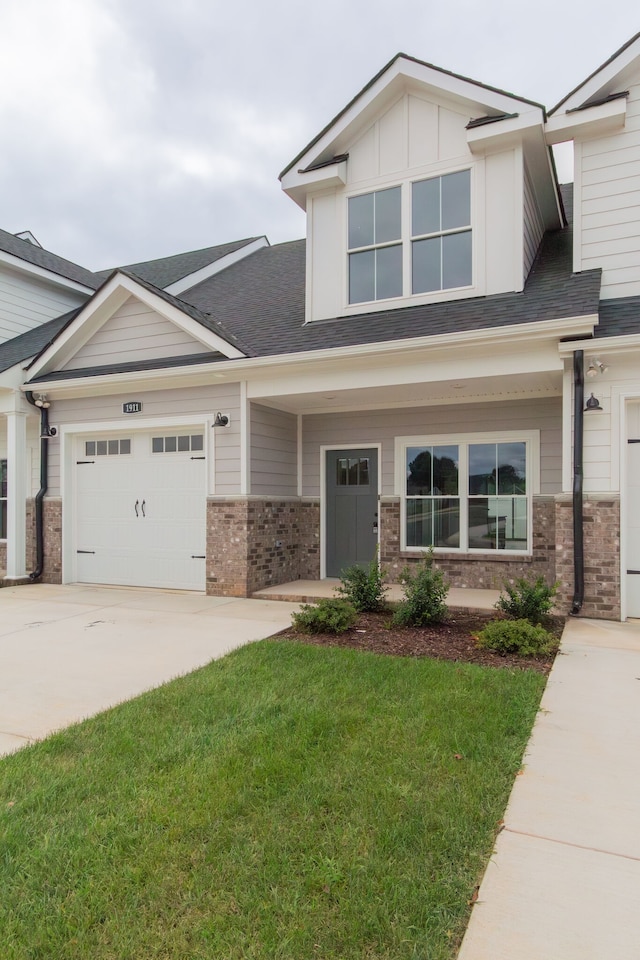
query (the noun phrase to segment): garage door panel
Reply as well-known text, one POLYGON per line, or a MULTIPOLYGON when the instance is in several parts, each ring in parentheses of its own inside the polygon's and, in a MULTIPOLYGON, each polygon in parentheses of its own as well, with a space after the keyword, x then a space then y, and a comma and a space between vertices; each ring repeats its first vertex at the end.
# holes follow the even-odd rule
POLYGON ((135 435, 128 455, 80 457, 76 469, 76 541, 77 579, 82 582, 204 590, 205 582, 206 512, 206 463, 201 453, 195 455, 189 451, 152 454, 152 434, 135 435))

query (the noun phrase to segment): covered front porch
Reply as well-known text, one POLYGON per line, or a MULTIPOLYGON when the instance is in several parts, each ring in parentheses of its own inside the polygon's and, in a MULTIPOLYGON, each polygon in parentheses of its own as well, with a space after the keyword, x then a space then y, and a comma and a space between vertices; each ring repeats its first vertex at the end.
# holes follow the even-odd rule
MULTIPOLYGON (((337 591, 340 581, 335 578, 327 578, 321 581, 307 580, 297 580, 256 591, 252 596, 257 599, 273 600, 305 603, 312 603, 323 598, 333 598, 337 596, 337 591)), ((480 612, 492 612, 501 592, 496 590, 450 587, 447 599, 448 609, 473 613, 480 612)), ((386 590, 386 599, 391 603, 396 603, 403 598, 402 586, 397 583, 389 583, 386 590)))

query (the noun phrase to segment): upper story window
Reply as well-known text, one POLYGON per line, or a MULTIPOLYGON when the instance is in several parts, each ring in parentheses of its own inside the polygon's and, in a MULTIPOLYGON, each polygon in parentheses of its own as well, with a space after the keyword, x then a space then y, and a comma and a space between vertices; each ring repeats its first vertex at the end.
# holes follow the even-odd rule
POLYGON ((356 303, 402 296, 401 193, 400 186, 350 198, 349 205, 349 303, 356 303))
POLYGON ((472 282, 472 246, 470 170, 449 174, 348 198, 349 303, 353 304, 469 286, 472 282), (407 212, 403 219, 403 189, 407 191, 407 212), (404 254, 403 247, 410 244, 410 257, 404 254))
POLYGON ((412 183, 412 293, 423 293, 465 286, 472 284, 471 204, 470 199, 470 170, 412 183))

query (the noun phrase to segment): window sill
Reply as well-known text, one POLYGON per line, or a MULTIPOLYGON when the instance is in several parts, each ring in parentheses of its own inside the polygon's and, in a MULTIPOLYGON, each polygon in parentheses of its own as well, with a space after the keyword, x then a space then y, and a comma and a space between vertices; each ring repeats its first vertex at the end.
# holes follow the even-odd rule
MULTIPOLYGON (((529 553, 499 551, 501 552, 458 552, 434 550, 433 556, 435 560, 475 561, 492 562, 507 562, 515 560, 526 563, 533 562, 533 555, 529 553)), ((400 559, 416 559, 422 557, 425 551, 412 551, 404 550, 399 553, 400 559)))

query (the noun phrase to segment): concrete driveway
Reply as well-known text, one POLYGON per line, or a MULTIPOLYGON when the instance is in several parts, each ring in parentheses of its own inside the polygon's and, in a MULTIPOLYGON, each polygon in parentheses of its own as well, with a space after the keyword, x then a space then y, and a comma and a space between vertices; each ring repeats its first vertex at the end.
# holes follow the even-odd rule
POLYGON ((290 625, 292 612, 300 607, 297 603, 208 597, 196 594, 100 586, 35 584, 0 589, 0 756, 24 745, 201 666, 250 641, 262 639, 290 625))

